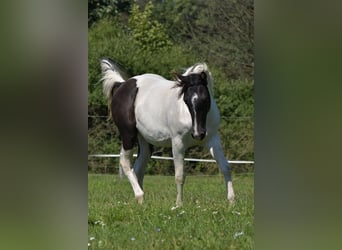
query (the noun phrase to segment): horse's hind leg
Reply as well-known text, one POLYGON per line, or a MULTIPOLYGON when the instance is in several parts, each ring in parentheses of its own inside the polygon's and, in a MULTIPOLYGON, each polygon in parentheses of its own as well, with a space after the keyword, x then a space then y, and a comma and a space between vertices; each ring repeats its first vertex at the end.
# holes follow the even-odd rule
POLYGON ((125 174, 130 182, 134 192, 135 196, 139 203, 143 203, 143 196, 144 194, 141 188, 138 183, 137 178, 132 167, 132 163, 133 149, 125 150, 123 146, 121 149, 120 156, 120 164, 125 174))
POLYGON ((216 161, 219 165, 224 176, 227 192, 227 198, 231 204, 232 202, 233 204, 235 196, 232 181, 231 174, 231 170, 228 162, 224 155, 219 135, 216 135, 209 141, 207 145, 209 149, 211 154, 216 161))
POLYGON ((138 138, 138 145, 139 149, 138 152, 138 156, 134 164, 134 171, 138 179, 138 182, 142 190, 143 188, 143 180, 146 167, 146 166, 148 162, 151 157, 152 151, 152 145, 150 145, 139 133, 138 138))
POLYGON ((136 79, 131 78, 131 79, 124 83, 116 90, 111 99, 111 111, 113 119, 115 123, 119 130, 122 141, 122 148, 120 154, 120 164, 125 174, 129 180, 132 186, 135 196, 140 204, 143 200, 143 192, 139 184, 133 169, 132 168, 132 161, 133 151, 132 151, 136 141, 138 132, 137 133, 136 124, 134 106, 135 100, 138 90, 136 83, 136 79))

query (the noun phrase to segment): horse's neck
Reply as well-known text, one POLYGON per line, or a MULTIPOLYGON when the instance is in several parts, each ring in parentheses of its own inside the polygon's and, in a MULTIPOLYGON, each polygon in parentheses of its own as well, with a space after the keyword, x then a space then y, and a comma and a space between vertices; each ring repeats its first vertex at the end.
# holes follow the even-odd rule
POLYGON ((178 99, 178 94, 177 96, 176 103, 174 103, 173 108, 174 106, 174 111, 172 115, 173 116, 172 118, 175 122, 180 123, 183 128, 185 126, 191 128, 192 121, 191 117, 190 112, 187 105, 185 103, 183 99, 183 95, 181 95, 178 99))

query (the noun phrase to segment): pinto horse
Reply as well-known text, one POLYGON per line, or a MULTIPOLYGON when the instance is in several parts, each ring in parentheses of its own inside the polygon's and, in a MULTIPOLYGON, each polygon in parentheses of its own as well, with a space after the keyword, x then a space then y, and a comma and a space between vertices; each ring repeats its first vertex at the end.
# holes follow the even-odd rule
POLYGON ((182 202, 184 178, 184 156, 187 149, 192 146, 197 145, 205 146, 219 165, 224 176, 228 199, 232 204, 234 200, 234 193, 229 164, 223 152, 218 131, 220 118, 219 111, 213 96, 213 79, 205 63, 198 63, 190 67, 182 74, 177 74, 175 80, 168 80, 157 74, 142 74, 126 80, 120 75, 120 70, 113 61, 104 57, 100 62, 102 72, 103 90, 109 102, 112 117, 119 131, 122 142, 120 157, 120 164, 132 187, 136 198, 139 203, 143 203, 143 180, 146 165, 152 154, 152 146, 172 147, 173 158, 175 170, 175 179, 177 190, 176 206, 181 206, 182 202), (132 169, 133 148, 138 141, 138 156, 132 169))

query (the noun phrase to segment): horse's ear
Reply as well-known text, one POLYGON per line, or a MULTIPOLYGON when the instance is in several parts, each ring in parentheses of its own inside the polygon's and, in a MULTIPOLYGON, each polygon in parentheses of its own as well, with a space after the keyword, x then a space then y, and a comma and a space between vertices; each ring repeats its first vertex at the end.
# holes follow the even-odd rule
POLYGON ((187 78, 180 74, 175 74, 176 78, 177 81, 182 84, 186 84, 186 80, 187 78))

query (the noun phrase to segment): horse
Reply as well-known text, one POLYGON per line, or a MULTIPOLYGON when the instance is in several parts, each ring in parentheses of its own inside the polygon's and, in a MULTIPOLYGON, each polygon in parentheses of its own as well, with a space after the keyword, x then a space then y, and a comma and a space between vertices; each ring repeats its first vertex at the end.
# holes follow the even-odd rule
POLYGON ((228 202, 232 204, 235 198, 229 163, 224 155, 218 130, 220 118, 218 107, 213 97, 213 91, 214 81, 206 63, 197 63, 186 69, 183 74, 175 74, 175 80, 169 80, 159 75, 148 73, 132 77, 126 80, 120 75, 120 70, 110 58, 101 58, 100 63, 102 74, 103 91, 108 103, 112 118, 119 131, 122 143, 120 154, 120 166, 127 177, 133 189, 135 197, 140 204, 144 201, 143 182, 145 169, 149 159, 151 158, 153 146, 172 148, 177 193, 176 202, 177 207, 182 206, 183 200, 183 187, 185 179, 184 172, 184 158, 186 150, 191 146, 200 145, 206 147, 219 165, 224 176, 228 202), (132 168, 133 147, 138 143, 138 156, 132 168))

